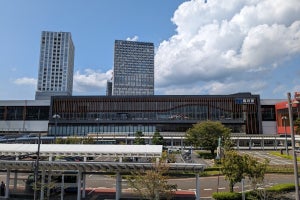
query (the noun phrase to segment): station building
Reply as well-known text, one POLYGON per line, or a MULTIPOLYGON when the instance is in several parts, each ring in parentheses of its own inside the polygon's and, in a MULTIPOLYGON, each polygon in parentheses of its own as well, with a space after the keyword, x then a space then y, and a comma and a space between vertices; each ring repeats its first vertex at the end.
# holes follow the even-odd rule
POLYGON ((242 134, 266 134, 273 135, 277 133, 281 133, 279 116, 281 112, 274 106, 285 100, 265 99, 260 99, 259 95, 254 95, 250 93, 239 93, 228 95, 175 95, 131 96, 56 96, 49 100, 4 100, 0 101, 0 135, 11 134, 20 134, 43 133, 43 135, 58 136, 85 136, 95 134, 129 136, 134 136, 135 131, 142 131, 144 135, 151 136, 155 131, 159 131, 163 136, 183 136, 186 130, 196 123, 202 121, 211 120, 220 122, 232 129, 233 133, 242 134))
POLYGON ((155 131, 159 131, 163 135, 182 135, 194 124, 198 122, 210 120, 215 121, 219 121, 228 127, 232 129, 233 133, 250 134, 262 134, 262 123, 260 97, 249 93, 239 93, 230 95, 164 95, 142 96, 52 96, 50 107, 49 130, 48 134, 52 136, 85 136, 89 134, 109 134, 133 136, 136 131, 141 131, 145 136, 152 135, 155 131))

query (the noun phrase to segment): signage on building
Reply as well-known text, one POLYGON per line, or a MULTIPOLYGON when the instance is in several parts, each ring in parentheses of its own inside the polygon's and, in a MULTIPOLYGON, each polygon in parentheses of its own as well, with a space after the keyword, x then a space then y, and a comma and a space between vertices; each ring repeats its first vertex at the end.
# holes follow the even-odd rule
POLYGON ((294 98, 299 101, 300 99, 300 92, 295 92, 294 94, 294 98))
POLYGON ((255 99, 253 98, 236 98, 235 101, 236 104, 255 104, 255 99))

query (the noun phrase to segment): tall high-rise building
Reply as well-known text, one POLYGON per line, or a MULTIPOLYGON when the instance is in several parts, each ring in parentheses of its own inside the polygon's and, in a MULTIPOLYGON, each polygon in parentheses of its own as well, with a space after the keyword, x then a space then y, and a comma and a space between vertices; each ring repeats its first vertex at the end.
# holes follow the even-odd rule
POLYGON ((40 53, 39 68, 38 80, 37 89, 35 97, 36 100, 46 100, 51 98, 51 96, 59 96, 57 95, 66 96, 72 96, 73 84, 74 58, 74 54, 75 48, 72 40, 71 33, 67 32, 53 32, 43 31, 41 35, 40 53))
POLYGON ((154 95, 154 43, 142 42, 130 41, 116 40, 114 50, 114 61, 113 78, 112 95, 120 96, 122 95, 126 96, 131 95, 154 95))

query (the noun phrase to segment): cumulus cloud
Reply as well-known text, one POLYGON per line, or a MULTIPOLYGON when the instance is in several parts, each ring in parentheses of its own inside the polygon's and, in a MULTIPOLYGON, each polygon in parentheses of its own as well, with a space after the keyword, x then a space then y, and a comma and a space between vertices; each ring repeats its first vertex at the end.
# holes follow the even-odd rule
POLYGON ((35 85, 37 84, 37 80, 33 78, 23 77, 21 78, 19 78, 13 81, 15 83, 13 84, 20 85, 35 85))
POLYGON ((137 36, 135 36, 131 38, 129 37, 126 38, 127 41, 138 41, 139 37, 137 36))
MULTIPOLYGON (((158 92, 167 94, 170 93, 178 94, 191 92, 189 94, 225 94, 249 91, 247 92, 259 93, 268 87, 268 82, 273 78, 272 74, 275 69, 281 67, 285 67, 284 63, 300 55, 300 1, 296 0, 288 0, 284 1, 280 0, 246 0, 242 1, 238 0, 230 0, 226 1, 214 0, 209 0, 205 4, 203 0, 191 0, 180 5, 174 14, 172 21, 176 26, 176 34, 161 43, 157 49, 155 60, 155 67, 156 87, 158 92)), ((275 88, 272 92, 276 92, 275 88)))
POLYGON ((74 72, 73 85, 73 89, 75 93, 84 93, 88 94, 89 93, 94 92, 99 95, 100 94, 106 94, 102 92, 106 89, 107 80, 110 80, 112 76, 112 70, 109 70, 106 72, 97 71, 92 69, 85 69, 83 73, 79 71, 74 72))

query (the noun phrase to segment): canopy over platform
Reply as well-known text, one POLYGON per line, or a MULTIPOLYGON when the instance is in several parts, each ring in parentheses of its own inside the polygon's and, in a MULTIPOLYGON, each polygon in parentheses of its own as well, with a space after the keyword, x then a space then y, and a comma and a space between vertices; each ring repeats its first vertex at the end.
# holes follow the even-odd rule
MULTIPOLYGON (((131 172, 134 170, 149 170, 155 168, 155 164, 151 163, 136 163, 114 162, 67 162, 39 161, 39 170, 52 171, 56 170, 63 171, 79 171, 88 173, 103 172, 124 172, 126 173, 131 172)), ((202 164, 188 163, 168 163, 167 165, 170 171, 194 172, 197 173, 203 171, 206 166, 202 164)), ((0 168, 4 170, 5 169, 18 170, 32 170, 35 163, 35 161, 12 161, 2 160, 0 163, 0 168)))
MULTIPOLYGON (((162 145, 105 145, 75 144, 41 144, 40 149, 39 156, 70 156, 93 157, 98 157, 96 156, 107 157, 124 158, 129 157, 146 157, 157 158, 161 157, 162 153, 162 145)), ((38 150, 38 144, 0 144, 0 155, 5 156, 19 156, 31 154, 36 154, 38 150)))

